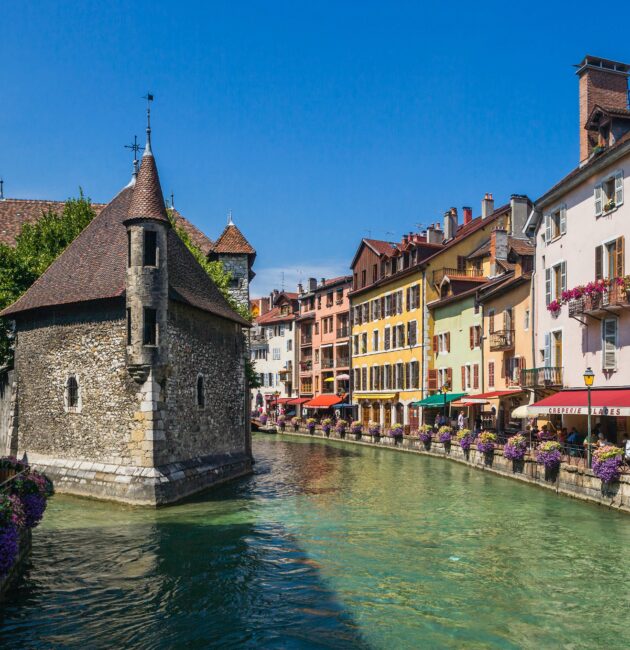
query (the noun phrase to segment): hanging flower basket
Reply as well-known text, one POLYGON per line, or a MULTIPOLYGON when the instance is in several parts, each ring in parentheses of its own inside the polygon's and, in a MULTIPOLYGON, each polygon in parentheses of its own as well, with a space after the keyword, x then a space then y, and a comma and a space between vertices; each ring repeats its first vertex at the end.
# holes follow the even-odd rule
POLYGON ((339 419, 336 424, 335 426, 335 430, 341 438, 344 438, 348 424, 348 422, 347 421, 343 419, 339 419))
POLYGON ((368 426, 368 430, 369 434, 377 438, 380 437, 381 430, 380 425, 379 423, 372 421, 370 421, 368 426))
POLYGON ((327 437, 328 435, 329 437, 332 426, 332 419, 330 418, 326 418, 322 420, 321 425, 322 430, 327 437))
POLYGON ((432 429, 429 425, 425 424, 420 427, 418 435, 419 440, 421 441, 427 450, 429 449, 431 444, 432 438, 432 429))
POLYGON ((392 423, 389 433, 389 437, 393 438, 395 444, 399 444, 403 441, 404 428, 402 424, 396 423, 392 423))
POLYGON ((486 431, 482 431, 479 435, 477 439, 477 450, 485 455, 487 460, 493 456, 494 451, 496 444, 497 439, 496 434, 486 431))
POLYGON ((470 449, 472 445, 473 439, 472 432, 468 429, 462 429, 457 432, 456 439, 464 453, 468 454, 470 449))
POLYGON ((312 418, 308 418, 306 422, 306 427, 309 433, 313 434, 315 430, 317 422, 316 419, 312 418))
POLYGON ((293 417, 291 420, 291 423, 293 427, 296 432, 300 429, 299 428, 301 422, 301 418, 297 417, 293 417))
POLYGON ((351 424, 350 430, 357 440, 361 438, 362 430, 362 423, 359 421, 353 421, 351 424))
POLYGON ((556 441, 544 441, 539 447, 536 453, 536 459, 538 463, 543 465, 545 469, 545 479, 549 481, 555 481, 562 459, 561 448, 562 448, 560 443, 556 441))
POLYGON ((593 472, 602 482, 602 484, 609 484, 618 481, 621 473, 621 469, 623 461, 623 449, 610 445, 595 449, 593 456, 592 468, 593 472))

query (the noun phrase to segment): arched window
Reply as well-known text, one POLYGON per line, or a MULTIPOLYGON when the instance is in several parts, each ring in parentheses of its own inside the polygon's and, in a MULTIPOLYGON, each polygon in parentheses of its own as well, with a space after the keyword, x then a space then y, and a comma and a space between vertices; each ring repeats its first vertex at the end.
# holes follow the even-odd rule
POLYGON ((78 379, 75 375, 70 375, 66 381, 65 400, 66 410, 70 412, 79 412, 81 404, 80 401, 80 395, 78 379))
POLYGON ((205 404, 204 379, 202 375, 198 375, 197 379, 196 390, 196 400, 198 408, 204 408, 205 404))

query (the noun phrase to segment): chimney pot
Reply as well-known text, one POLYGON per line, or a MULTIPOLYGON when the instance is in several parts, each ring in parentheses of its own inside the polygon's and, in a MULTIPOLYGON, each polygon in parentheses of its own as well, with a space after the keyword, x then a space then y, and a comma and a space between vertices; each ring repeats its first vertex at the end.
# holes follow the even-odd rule
POLYGON ((465 206, 464 208, 463 206, 464 223, 465 225, 471 222, 473 217, 472 216, 472 208, 467 206, 465 206))
POLYGON ((494 201, 492 193, 486 193, 482 202, 481 208, 482 214, 481 213, 482 219, 486 219, 489 216, 494 212, 494 201))

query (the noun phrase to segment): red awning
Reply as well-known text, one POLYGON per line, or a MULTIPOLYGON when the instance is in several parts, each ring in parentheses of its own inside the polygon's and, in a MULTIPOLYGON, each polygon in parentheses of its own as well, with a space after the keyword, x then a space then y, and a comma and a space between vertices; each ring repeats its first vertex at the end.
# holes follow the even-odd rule
POLYGON ((500 390, 494 391, 478 394, 470 395, 466 397, 466 401, 472 404, 473 403, 481 404, 486 402, 486 400, 505 396, 516 395, 524 391, 521 389, 515 389, 511 390, 500 390))
MULTIPOLYGON (((527 407, 529 415, 563 414, 570 415, 588 415, 588 397, 586 388, 561 391, 527 407)), ((598 416, 606 415, 613 416, 630 416, 630 388, 618 389, 591 389, 591 396, 592 414, 598 416)))
POLYGON ((486 405, 489 403, 485 400, 471 401, 465 400, 467 401, 461 401, 451 402, 451 406, 455 408, 463 407, 467 407, 479 405, 486 405))
POLYGON ((305 403, 309 401, 311 398, 292 398, 287 401, 287 405, 300 405, 305 403))
POLYGON ((338 397, 337 395, 332 394, 330 395, 320 395, 314 398, 306 404, 305 403, 306 408, 326 408, 342 402, 342 397, 338 397))

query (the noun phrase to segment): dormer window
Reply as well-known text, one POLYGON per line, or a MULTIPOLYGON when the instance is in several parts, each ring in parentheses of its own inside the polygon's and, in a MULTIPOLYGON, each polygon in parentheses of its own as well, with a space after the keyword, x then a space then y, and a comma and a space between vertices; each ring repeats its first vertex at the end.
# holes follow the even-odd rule
POLYGON ((144 230, 143 264, 145 266, 157 266, 157 233, 152 230, 144 230))

